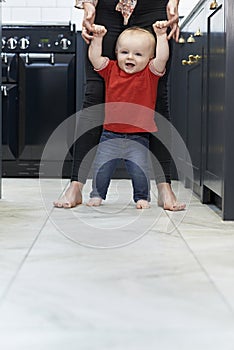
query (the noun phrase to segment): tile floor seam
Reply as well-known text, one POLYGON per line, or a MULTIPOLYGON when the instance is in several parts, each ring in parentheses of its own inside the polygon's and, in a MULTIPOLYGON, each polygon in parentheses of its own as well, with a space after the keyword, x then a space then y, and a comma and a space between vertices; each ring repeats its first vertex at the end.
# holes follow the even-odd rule
POLYGON ((213 279, 212 278, 209 273, 204 266, 186 240, 183 235, 180 231, 178 227, 175 228, 175 229, 179 235, 193 257, 195 261, 196 261, 202 272, 203 272, 210 284, 223 302, 226 306, 228 310, 231 314, 234 320, 234 310, 232 306, 228 301, 225 296, 220 290, 213 279))
POLYGON ((10 279, 9 282, 6 287, 2 294, 0 296, 0 306, 1 306, 14 283, 15 279, 16 281, 17 276, 21 270, 25 263, 33 248, 38 240, 38 239, 41 234, 47 223, 50 219, 50 216, 54 208, 53 206, 52 208, 48 214, 44 222, 39 230, 39 231, 33 240, 32 244, 31 244, 23 258, 16 269, 13 275, 10 279))

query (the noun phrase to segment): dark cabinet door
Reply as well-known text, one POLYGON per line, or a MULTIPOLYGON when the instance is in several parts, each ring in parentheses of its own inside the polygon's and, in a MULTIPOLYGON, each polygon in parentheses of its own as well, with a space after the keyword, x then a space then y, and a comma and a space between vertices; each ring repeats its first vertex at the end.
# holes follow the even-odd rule
POLYGON ((225 44, 224 21, 224 12, 223 7, 221 4, 208 18, 208 32, 207 55, 207 112, 204 127, 204 155, 203 178, 203 182, 204 186, 211 190, 219 196, 222 196, 223 168, 224 142, 224 123, 225 85, 225 44))
POLYGON ((186 144, 191 158, 194 178, 193 181, 193 188, 196 193, 200 195, 201 177, 201 166, 202 132, 202 121, 203 99, 203 82, 202 78, 203 62, 203 52, 202 41, 199 40, 199 42, 193 44, 193 57, 199 57, 188 67, 187 72, 187 99, 186 103, 187 107, 186 130, 186 144))
MULTIPOLYGON (((187 110, 186 101, 187 97, 186 96, 187 80, 186 71, 187 67, 183 66, 181 62, 187 56, 186 51, 186 46, 174 43, 173 49, 172 68, 171 66, 170 77, 169 93, 170 99, 170 112, 173 125, 178 132, 185 145, 186 143, 186 118, 187 110)), ((176 164, 185 163, 186 161, 186 153, 184 149, 179 153, 175 152, 175 157, 174 161, 176 164)), ((172 178, 178 178, 183 181, 185 180, 185 175, 183 172, 183 166, 180 168, 182 169, 173 167, 174 173, 172 178)))
MULTIPOLYGON (((17 135, 18 127, 18 88, 16 84, 3 84, 2 87, 2 110, 1 108, 2 114, 2 157, 3 161, 8 160, 16 160, 18 155, 18 133, 17 135)), ((3 176, 5 174, 4 162, 3 164, 3 176)))
MULTIPOLYGON (((191 43, 186 43, 182 45, 176 44, 174 53, 171 80, 171 99, 171 111, 173 124, 180 134, 190 155, 190 160, 187 156, 185 151, 183 162, 188 163, 192 162, 193 174, 194 178, 191 184, 191 180, 180 174, 180 179, 183 179, 187 187, 192 187, 197 194, 200 195, 201 186, 202 142, 202 126, 203 104, 203 80, 204 50, 205 36, 195 37, 195 42, 191 43)), ((188 38, 192 33, 184 32, 183 35, 188 38)))

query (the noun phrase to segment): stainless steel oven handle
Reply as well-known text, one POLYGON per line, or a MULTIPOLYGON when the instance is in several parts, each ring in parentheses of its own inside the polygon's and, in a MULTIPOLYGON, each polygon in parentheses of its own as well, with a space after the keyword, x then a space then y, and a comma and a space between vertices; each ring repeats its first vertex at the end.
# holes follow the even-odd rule
POLYGON ((53 66, 55 63, 55 57, 54 53, 27 53, 25 54, 20 54, 21 57, 25 57, 25 61, 28 65, 32 62, 45 60, 50 62, 53 66))

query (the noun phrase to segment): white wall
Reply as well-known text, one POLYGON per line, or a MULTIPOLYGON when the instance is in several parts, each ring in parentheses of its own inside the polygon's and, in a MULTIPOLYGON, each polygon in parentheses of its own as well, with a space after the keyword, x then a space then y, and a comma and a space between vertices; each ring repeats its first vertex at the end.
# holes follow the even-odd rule
POLYGON ((180 0, 179 7, 179 12, 180 16, 184 16, 188 15, 195 6, 199 1, 200 0, 180 0))
POLYGON ((4 1, 2 0, 2 20, 3 24, 22 23, 45 23, 45 22, 54 24, 59 23, 67 23, 71 20, 73 22, 77 24, 77 29, 80 29, 81 25, 82 15, 82 10, 75 9, 74 6, 75 0, 6 0, 4 1))
MULTIPOLYGON (((82 10, 78 10, 74 8, 75 0, 1 0, 2 8, 2 20, 3 24, 20 23, 40 23, 47 22, 55 24, 56 23, 68 23, 70 20, 77 25, 77 29, 81 29, 82 10)), ((180 15, 185 16, 189 13, 199 0, 180 0, 180 15)))

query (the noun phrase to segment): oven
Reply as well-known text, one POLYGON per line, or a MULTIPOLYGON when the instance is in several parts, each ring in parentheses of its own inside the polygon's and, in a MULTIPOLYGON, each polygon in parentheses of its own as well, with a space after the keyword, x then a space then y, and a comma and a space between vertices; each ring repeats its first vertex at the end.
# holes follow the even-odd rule
MULTIPOLYGON (((2 26, 2 92, 3 138, 2 171, 4 177, 38 177, 41 157, 45 144, 50 136, 59 124, 75 113, 77 107, 76 94, 77 83, 76 79, 77 73, 76 49, 77 41, 75 27, 71 25, 40 25, 36 26, 2 26)), ((69 176, 72 157, 69 153, 64 163, 64 176, 69 176)), ((56 158, 47 160, 52 162, 61 161, 58 154, 56 158)), ((61 174, 49 174, 53 176, 61 176, 61 174)))

